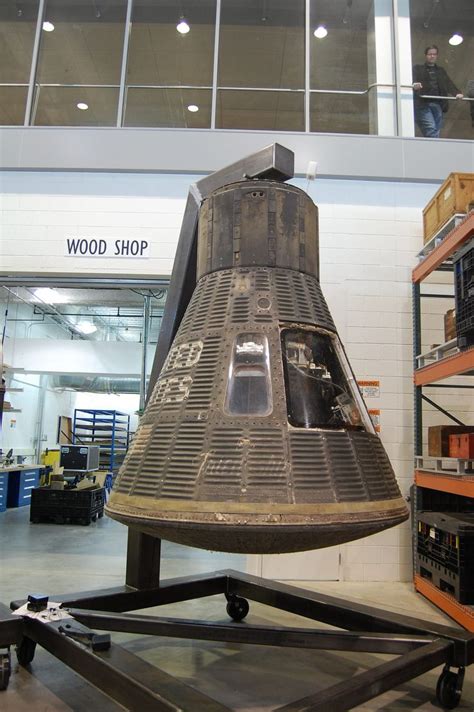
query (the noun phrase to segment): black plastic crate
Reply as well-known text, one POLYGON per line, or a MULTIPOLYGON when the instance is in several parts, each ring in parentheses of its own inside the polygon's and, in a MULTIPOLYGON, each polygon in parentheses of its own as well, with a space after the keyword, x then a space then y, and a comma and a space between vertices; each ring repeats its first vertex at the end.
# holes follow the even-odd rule
POLYGON ((417 571, 421 576, 430 580, 436 587, 453 595, 459 603, 468 604, 474 603, 474 513, 452 513, 428 512, 420 511, 417 515, 417 571))
POLYGON ((416 510, 425 512, 429 511, 449 513, 470 513, 474 512, 474 499, 469 497, 464 496, 423 487, 417 486, 416 491, 416 510))
POLYGON ((455 298, 456 322, 457 342, 460 349, 464 349, 469 348, 474 345, 474 237, 453 255, 455 298))
POLYGON ((105 488, 98 488, 91 490, 82 490, 72 489, 58 490, 48 487, 34 488, 31 494, 30 523, 50 522, 59 524, 70 523, 87 525, 103 516, 105 501, 105 488))

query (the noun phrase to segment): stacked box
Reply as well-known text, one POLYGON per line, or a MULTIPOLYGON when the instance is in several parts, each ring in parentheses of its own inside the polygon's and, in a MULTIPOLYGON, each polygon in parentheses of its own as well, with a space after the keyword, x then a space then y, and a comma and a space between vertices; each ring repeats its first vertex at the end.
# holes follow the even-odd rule
POLYGON ((93 521, 103 516, 105 500, 105 488, 57 490, 49 487, 41 487, 32 490, 30 517, 31 523, 48 522, 59 524, 66 523, 88 525, 93 521))
POLYGON ((474 604, 474 513, 445 513, 420 511, 417 515, 418 528, 417 535, 417 571, 421 577, 428 579, 439 589, 452 595, 459 602, 463 604, 474 604))
POLYGON ((468 212, 472 203, 474 202, 474 173, 451 173, 428 204, 423 211, 424 243, 428 242, 447 221, 456 214, 463 214, 468 212))
POLYGON ((456 316, 456 330, 458 347, 462 350, 474 346, 474 237, 453 255, 456 316))
POLYGON ((450 309, 445 313, 444 318, 444 334, 445 342, 451 341, 456 338, 456 318, 454 309, 450 309))
POLYGON ((449 436, 450 457, 462 459, 474 459, 474 433, 462 433, 460 434, 454 434, 449 436))
POLYGON ((474 426, 458 425, 441 425, 437 426, 430 426, 428 429, 428 455, 432 457, 450 457, 450 435, 455 434, 459 434, 474 433, 474 426))

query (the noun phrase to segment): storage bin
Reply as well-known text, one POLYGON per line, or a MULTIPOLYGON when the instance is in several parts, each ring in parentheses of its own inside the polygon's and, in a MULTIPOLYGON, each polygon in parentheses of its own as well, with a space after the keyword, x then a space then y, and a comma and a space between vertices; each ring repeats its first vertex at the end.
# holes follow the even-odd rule
POLYGON ((439 589, 453 595, 456 600, 463 604, 474 604, 474 513, 452 513, 426 512, 422 511, 417 514, 418 523, 417 540, 417 571, 421 577, 427 578, 439 589))
POLYGON ((474 238, 472 238, 453 255, 454 279, 456 314, 456 322, 457 344, 460 350, 466 349, 474 346, 474 238))
POLYGON ((34 489, 32 493, 30 515, 30 523, 50 522, 60 524, 77 524, 88 525, 93 521, 103 516, 105 500, 105 488, 57 490, 46 487, 42 487, 34 489))
POLYGON ((469 207, 474 201, 474 173, 451 173, 425 208, 423 212, 424 243, 428 242, 445 223, 457 213, 463 214, 469 212, 469 207))

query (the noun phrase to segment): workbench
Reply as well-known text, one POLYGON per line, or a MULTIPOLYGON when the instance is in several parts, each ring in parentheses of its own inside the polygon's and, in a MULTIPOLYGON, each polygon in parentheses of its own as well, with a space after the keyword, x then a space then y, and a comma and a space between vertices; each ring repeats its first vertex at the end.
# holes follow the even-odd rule
POLYGON ((30 465, 12 465, 8 467, 0 468, 0 513, 11 507, 19 507, 29 505, 31 500, 31 490, 39 486, 40 474, 42 466, 38 464, 30 465))

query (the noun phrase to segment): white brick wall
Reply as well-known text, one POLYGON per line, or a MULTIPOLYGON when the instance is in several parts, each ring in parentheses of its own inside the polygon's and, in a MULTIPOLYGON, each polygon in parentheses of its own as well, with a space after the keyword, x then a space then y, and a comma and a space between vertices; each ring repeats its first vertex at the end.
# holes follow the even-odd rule
MULTIPOLYGON (((422 247, 422 209, 436 191, 437 185, 362 181, 318 179, 312 183, 296 178, 294 183, 308 192, 319 206, 320 224, 321 284, 357 378, 380 380, 380 397, 368 400, 368 406, 381 409, 381 436, 398 477, 403 494, 407 494, 413 478, 413 427, 411 273, 417 262, 416 255, 422 247)), ((45 173, 13 173, 0 174, 3 190, 0 257, 3 272, 27 272, 157 276, 170 274, 188 187, 198 176, 177 175, 45 173), (71 236, 107 237, 149 239, 151 246, 150 259, 124 259, 76 258, 64 256, 64 239, 71 236)), ((339 577, 349 580, 408 580, 411 575, 410 528, 408 523, 367 539, 334 548, 333 556, 338 558, 339 577)), ((442 342, 442 315, 450 303, 431 300, 425 307, 427 329, 424 338, 427 344, 442 342)), ((323 553, 313 552, 309 559, 304 555, 304 578, 324 578, 323 553)), ((439 398, 464 412, 469 410, 469 394, 448 394, 442 392, 439 398)), ((285 570, 276 571, 269 565, 273 575, 285 578, 285 570)), ((293 565, 290 578, 299 578, 293 565)))

